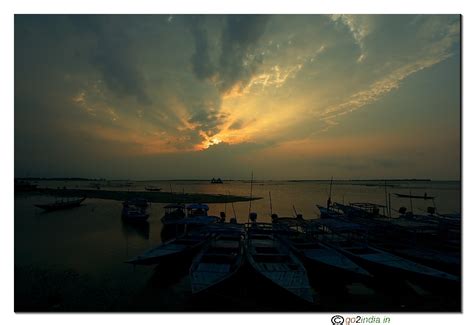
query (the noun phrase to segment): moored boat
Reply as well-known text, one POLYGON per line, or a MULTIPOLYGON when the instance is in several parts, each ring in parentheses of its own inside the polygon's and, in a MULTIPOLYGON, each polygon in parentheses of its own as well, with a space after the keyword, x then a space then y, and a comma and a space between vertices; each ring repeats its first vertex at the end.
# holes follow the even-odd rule
POLYGON ((315 239, 311 239, 302 234, 295 234, 288 236, 278 236, 299 256, 300 256, 307 266, 319 271, 325 271, 326 274, 332 277, 341 275, 346 276, 364 277, 369 278, 373 276, 370 273, 347 257, 333 248, 315 239))
POLYGON ((216 216, 209 216, 207 212, 208 212, 209 208, 207 204, 200 204, 195 203, 186 205, 186 217, 167 217, 163 220, 166 222, 166 225, 191 225, 198 226, 207 225, 218 222, 220 218, 216 216))
POLYGON ((144 199, 140 198, 133 198, 122 203, 123 206, 122 211, 122 220, 129 222, 141 222, 146 221, 149 217, 148 209, 149 205, 148 201, 144 199))
POLYGON ((80 206, 82 202, 86 199, 84 196, 83 198, 72 200, 62 200, 47 204, 36 204, 35 206, 42 209, 47 211, 51 211, 67 209, 75 208, 80 206))
POLYGON ((394 276, 401 278, 408 279, 426 280, 429 279, 433 280, 459 282, 459 277, 412 261, 371 246, 367 242, 367 230, 359 225, 334 219, 326 219, 313 222, 318 225, 323 232, 319 238, 325 244, 336 249, 370 272, 374 272, 374 275, 390 273, 394 276))
POLYGON ((291 251, 288 246, 271 233, 260 233, 254 231, 250 228, 247 234, 246 245, 246 257, 248 262, 255 272, 268 281, 294 295, 308 302, 314 302, 311 285, 310 286, 306 271, 302 263, 291 251))
POLYGON ((233 231, 227 231, 218 235, 209 241, 197 256, 196 256, 190 269, 190 274, 192 290, 194 294, 204 291, 221 283, 229 279, 238 272, 242 265, 244 260, 244 232, 240 228, 233 231))
POLYGON ((139 265, 151 265, 163 262, 181 259, 187 257, 194 255, 198 249, 202 247, 210 237, 210 233, 188 233, 168 241, 154 247, 131 259, 125 262, 127 263, 139 265))
POLYGON ((170 224, 176 221, 184 219, 186 215, 184 210, 185 208, 184 204, 169 204, 164 206, 165 212, 164 216, 161 218, 161 222, 165 225, 170 224))

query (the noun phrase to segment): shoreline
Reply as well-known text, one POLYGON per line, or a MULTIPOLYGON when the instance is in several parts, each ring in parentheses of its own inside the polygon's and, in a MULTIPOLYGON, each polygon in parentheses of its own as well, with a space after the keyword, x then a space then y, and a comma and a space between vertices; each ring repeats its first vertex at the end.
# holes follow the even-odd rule
POLYGON ((83 189, 62 189, 40 188, 34 191, 22 192, 15 192, 15 194, 26 194, 39 193, 53 196, 70 197, 81 197, 124 201, 133 197, 139 197, 144 198, 153 203, 207 203, 211 204, 216 203, 227 203, 252 201, 262 199, 259 197, 253 197, 219 194, 189 193, 154 192, 146 191, 115 191, 105 190, 83 189))

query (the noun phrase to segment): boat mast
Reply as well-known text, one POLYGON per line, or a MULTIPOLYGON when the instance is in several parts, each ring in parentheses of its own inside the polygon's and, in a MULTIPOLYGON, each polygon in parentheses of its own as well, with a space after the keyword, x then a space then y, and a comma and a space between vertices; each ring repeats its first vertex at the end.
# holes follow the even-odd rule
POLYGON ((270 208, 270 216, 274 215, 273 214, 272 209, 272 202, 271 191, 269 191, 270 208))
POLYGON ((252 197, 253 183, 253 170, 251 174, 250 192, 250 194, 249 208, 248 217, 248 222, 250 222, 250 217, 252 201, 252 197))
POLYGON ((327 209, 329 210, 331 204, 331 200, 332 190, 333 177, 331 177, 330 186, 329 196, 327 202, 327 209))

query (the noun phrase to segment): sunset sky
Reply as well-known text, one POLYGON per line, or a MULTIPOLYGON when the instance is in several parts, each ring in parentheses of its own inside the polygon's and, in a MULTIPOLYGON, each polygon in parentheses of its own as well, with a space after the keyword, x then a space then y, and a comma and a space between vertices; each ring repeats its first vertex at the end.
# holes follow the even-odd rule
POLYGON ((460 17, 456 15, 267 15, 260 16, 218 15, 200 16, 186 15, 73 16, 15 15, 15 108, 15 177, 97 177, 129 179, 224 178, 249 178, 251 171, 260 179, 403 178, 460 179, 460 17))

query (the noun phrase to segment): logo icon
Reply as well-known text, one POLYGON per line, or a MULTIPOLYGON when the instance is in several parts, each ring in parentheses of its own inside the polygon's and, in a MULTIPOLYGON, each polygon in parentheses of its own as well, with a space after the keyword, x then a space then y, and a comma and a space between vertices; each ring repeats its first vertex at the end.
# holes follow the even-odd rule
POLYGON ((337 325, 342 325, 344 322, 344 317, 340 315, 334 315, 331 319, 332 324, 337 325))

